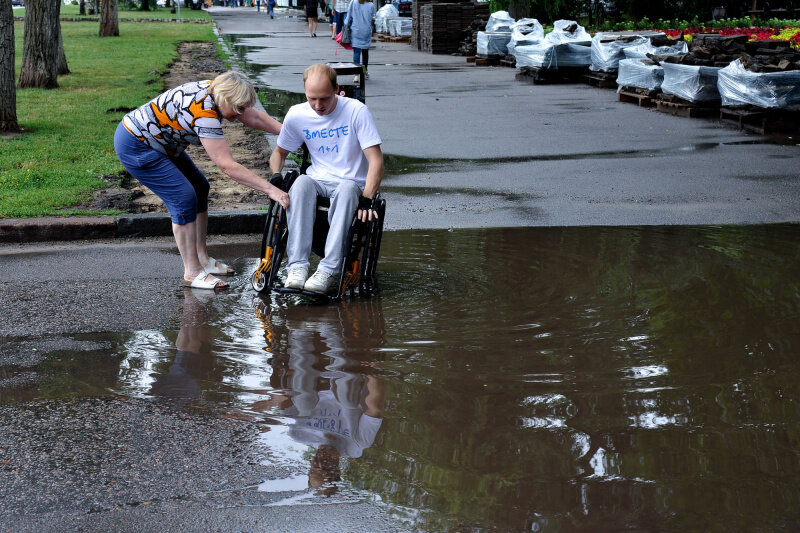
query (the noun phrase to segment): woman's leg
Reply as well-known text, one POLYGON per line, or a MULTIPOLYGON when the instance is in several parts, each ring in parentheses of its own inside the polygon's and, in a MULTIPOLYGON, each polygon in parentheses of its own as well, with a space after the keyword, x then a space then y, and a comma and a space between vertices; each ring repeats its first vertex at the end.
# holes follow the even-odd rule
POLYGON ((331 34, 331 38, 335 40, 336 32, 336 21, 337 15, 335 11, 333 11, 332 10, 330 20, 331 34))
POLYGON ((312 36, 316 36, 316 32, 318 23, 318 18, 314 17, 311 19, 312 27, 312 36))
POLYGON ((363 49, 362 50, 362 62, 364 69, 365 73, 366 72, 368 68, 369 58, 369 48, 365 48, 363 49))
POLYGON ((360 64, 360 60, 361 54, 362 49, 355 47, 353 47, 353 63, 358 64, 360 64))
MULTIPOLYGON (((197 243, 197 218, 198 204, 207 212, 207 199, 208 183, 185 154, 176 160, 171 159, 134 138, 120 123, 115 134, 114 145, 118 157, 127 170, 139 181, 164 201, 171 215, 173 232, 184 266, 184 279, 191 280, 203 271, 205 263, 199 261, 197 243), (182 172, 178 165, 187 169, 187 161, 200 177, 189 171, 187 176, 182 172)), ((228 286, 224 282, 220 282, 219 287, 228 286)), ((207 281, 214 281, 212 277, 207 281)))

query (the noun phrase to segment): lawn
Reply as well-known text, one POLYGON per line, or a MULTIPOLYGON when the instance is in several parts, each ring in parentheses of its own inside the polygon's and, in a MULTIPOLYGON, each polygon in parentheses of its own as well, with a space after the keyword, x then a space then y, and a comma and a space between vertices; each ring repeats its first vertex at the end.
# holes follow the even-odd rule
MULTIPOLYGON (((160 19, 178 19, 178 13, 172 13, 170 8, 159 7, 155 8, 151 7, 151 11, 144 11, 124 9, 122 5, 118 10, 118 16, 119 20, 128 19, 159 18, 160 19)), ((193 10, 189 8, 180 8, 180 19, 196 19, 211 20, 211 18, 205 10, 193 10)), ((82 17, 79 14, 79 7, 76 3, 69 5, 61 5, 61 17, 82 17)), ((25 11, 24 7, 23 9, 14 9, 13 14, 16 16, 23 16, 25 11)), ((88 18, 97 18, 99 15, 84 15, 88 18)))
MULTIPOLYGON (((213 41, 213 24, 141 23, 120 23, 120 38, 98 38, 98 22, 63 22, 62 27, 64 46, 71 74, 59 77, 60 88, 52 90, 29 89, 17 90, 17 114, 19 123, 26 133, 10 139, 0 139, 0 218, 86 213, 71 208, 90 199, 93 190, 106 186, 102 176, 118 176, 122 169, 113 149, 113 134, 126 109, 138 107, 165 89, 161 76, 177 54, 177 46, 182 41, 213 41)), ((22 59, 23 23, 15 23, 17 77, 22 59)))

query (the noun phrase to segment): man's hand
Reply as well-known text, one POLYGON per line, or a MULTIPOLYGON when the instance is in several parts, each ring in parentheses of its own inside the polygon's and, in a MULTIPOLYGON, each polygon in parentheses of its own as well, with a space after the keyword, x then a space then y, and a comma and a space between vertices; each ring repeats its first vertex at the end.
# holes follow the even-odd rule
POLYGON ((357 217, 361 222, 365 222, 379 219, 378 218, 378 214, 373 208, 373 199, 362 196, 360 196, 359 201, 357 213, 357 217))

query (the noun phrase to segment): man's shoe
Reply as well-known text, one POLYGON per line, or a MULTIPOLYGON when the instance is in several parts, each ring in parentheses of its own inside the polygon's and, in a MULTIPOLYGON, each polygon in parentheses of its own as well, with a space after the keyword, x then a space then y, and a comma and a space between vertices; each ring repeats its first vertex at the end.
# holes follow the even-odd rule
POLYGON ((330 274, 320 269, 318 269, 305 283, 304 290, 317 293, 326 294, 332 291, 335 287, 339 277, 330 274))
POLYGON ((284 286, 286 288, 299 289, 303 289, 308 277, 308 267, 294 267, 288 271, 288 274, 284 286))

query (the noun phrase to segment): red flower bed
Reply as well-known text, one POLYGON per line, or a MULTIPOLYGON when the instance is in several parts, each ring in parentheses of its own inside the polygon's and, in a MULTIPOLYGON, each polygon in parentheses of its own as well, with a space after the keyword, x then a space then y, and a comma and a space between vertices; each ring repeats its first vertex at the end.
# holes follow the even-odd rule
MULTIPOLYGON (((782 29, 758 27, 750 28, 733 28, 729 27, 723 28, 699 27, 692 27, 684 30, 676 29, 657 30, 664 32, 669 38, 674 38, 685 35, 717 33, 724 36, 741 35, 748 35, 751 40, 769 40, 781 33, 782 29)), ((796 35, 789 41, 799 45, 800 38, 796 35)))

